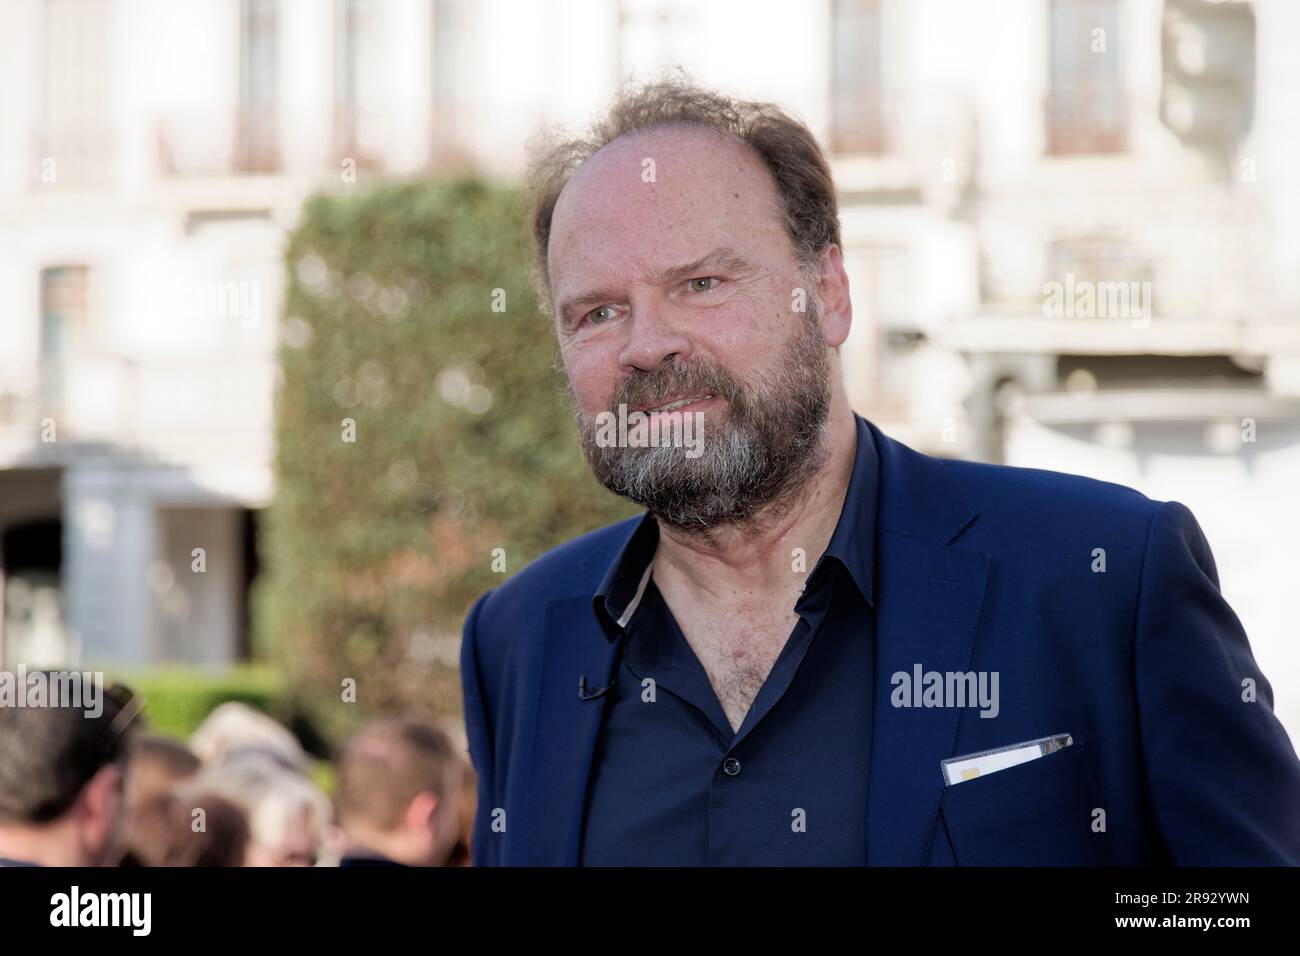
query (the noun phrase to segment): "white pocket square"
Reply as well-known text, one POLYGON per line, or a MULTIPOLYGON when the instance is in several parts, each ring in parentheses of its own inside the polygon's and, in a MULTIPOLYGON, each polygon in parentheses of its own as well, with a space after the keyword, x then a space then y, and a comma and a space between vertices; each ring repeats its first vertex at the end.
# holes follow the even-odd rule
POLYGON ((1074 744, 1072 735, 1062 733, 979 752, 950 758, 941 761, 941 768, 946 785, 950 786, 1042 757, 1074 744))

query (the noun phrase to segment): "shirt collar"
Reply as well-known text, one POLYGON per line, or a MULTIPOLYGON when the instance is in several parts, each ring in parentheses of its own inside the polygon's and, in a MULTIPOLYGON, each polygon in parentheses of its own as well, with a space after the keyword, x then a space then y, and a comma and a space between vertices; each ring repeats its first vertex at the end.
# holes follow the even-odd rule
POLYGON ((855 414, 857 444, 854 463, 849 485, 835 531, 819 565, 829 558, 837 560, 848 572, 866 602, 873 607, 873 577, 874 549, 879 477, 879 457, 871 431, 865 419, 855 414))
POLYGON ((649 580, 659 537, 659 528, 656 520, 650 512, 645 512, 607 572, 603 581, 593 598, 593 604, 607 625, 606 632, 610 638, 627 625, 640 603, 649 580))
MULTIPOLYGON (((855 414, 856 432, 856 451, 850 482, 836 527, 829 544, 813 574, 829 559, 840 562, 868 604, 873 604, 873 563, 879 476, 879 458, 873 437, 865 419, 855 414)), ((593 599, 593 605, 607 625, 606 633, 611 640, 631 619, 642 599, 649 580, 659 537, 659 527, 653 515, 646 511, 608 570, 593 599)))

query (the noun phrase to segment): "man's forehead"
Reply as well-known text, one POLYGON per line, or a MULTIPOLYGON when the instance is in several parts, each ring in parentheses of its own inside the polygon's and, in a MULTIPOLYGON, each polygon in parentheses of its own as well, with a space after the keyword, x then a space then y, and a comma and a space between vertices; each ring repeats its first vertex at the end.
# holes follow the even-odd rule
POLYGON ((553 228, 558 231, 570 220, 610 213, 624 213, 673 206, 687 207, 699 197, 728 195, 738 209, 753 203, 757 191, 774 198, 774 186, 759 157, 746 144, 712 130, 697 128, 673 128, 642 131, 624 136, 606 145, 576 171, 559 195, 554 212, 553 228))
POLYGON ((652 272, 722 245, 745 245, 744 237, 784 231, 775 186, 760 159, 745 144, 707 129, 673 129, 642 131, 613 141, 582 166, 562 191, 554 211, 548 256, 553 280, 560 280, 569 267, 587 269, 594 263, 652 272))

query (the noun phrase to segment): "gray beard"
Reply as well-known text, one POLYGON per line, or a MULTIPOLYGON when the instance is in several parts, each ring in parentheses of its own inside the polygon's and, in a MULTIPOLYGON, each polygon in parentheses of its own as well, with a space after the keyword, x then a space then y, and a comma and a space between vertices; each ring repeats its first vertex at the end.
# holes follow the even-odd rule
POLYGON ((684 447, 601 447, 596 440, 595 416, 585 418, 576 411, 583 451, 596 478, 608 489, 646 508, 661 521, 685 532, 705 534, 723 525, 742 525, 764 509, 780 511, 782 503, 801 489, 826 459, 831 396, 829 359, 816 305, 811 303, 802 327, 794 332, 774 367, 758 382, 742 382, 721 366, 710 363, 670 364, 626 379, 611 402, 632 407, 667 395, 708 391, 727 401, 729 413, 723 420, 710 420, 698 458, 688 458, 684 447))

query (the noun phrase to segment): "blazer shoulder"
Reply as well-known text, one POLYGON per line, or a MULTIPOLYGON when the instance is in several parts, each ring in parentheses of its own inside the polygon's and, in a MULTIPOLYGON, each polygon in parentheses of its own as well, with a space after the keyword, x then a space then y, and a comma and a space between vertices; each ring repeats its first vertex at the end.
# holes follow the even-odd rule
POLYGON ((967 545, 997 550, 1008 544, 1030 558, 1085 545, 1143 555, 1154 518, 1166 503, 1150 497, 1129 486, 1059 471, 944 458, 944 466, 971 507, 979 515, 966 535, 967 545))
POLYGON ((944 458, 944 467, 982 517, 1028 528, 1058 529, 1063 525, 1105 528, 1140 526, 1144 532, 1162 503, 1129 486, 1075 474, 1037 468, 993 464, 944 458))

